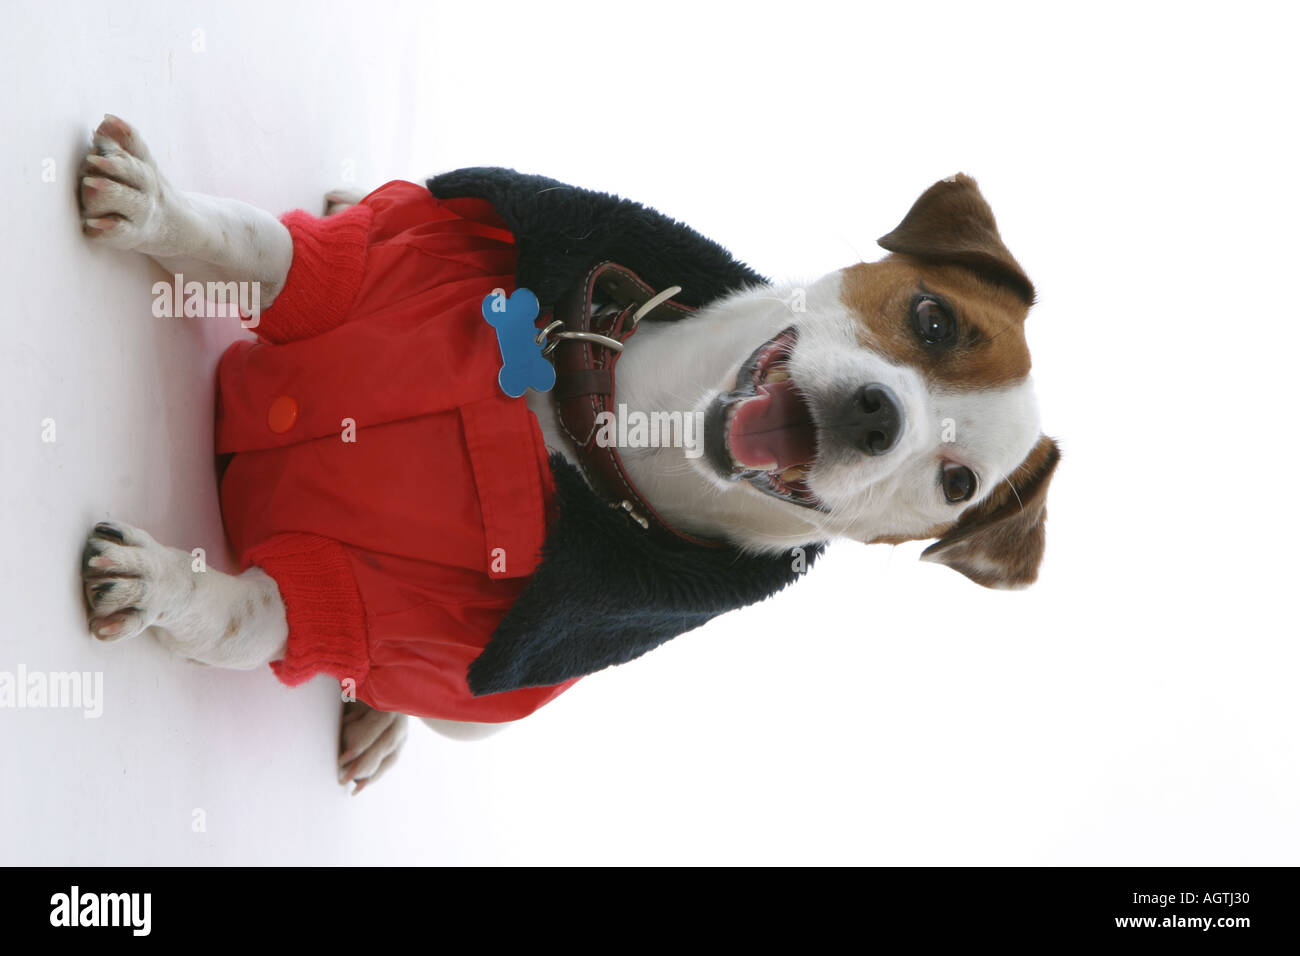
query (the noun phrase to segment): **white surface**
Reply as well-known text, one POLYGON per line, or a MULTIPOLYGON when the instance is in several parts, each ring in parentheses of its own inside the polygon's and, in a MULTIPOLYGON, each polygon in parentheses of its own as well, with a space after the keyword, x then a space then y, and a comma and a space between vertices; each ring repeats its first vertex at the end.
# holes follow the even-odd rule
POLYGON ((661 4, 623 25, 609 4, 523 4, 508 15, 479 4, 196 4, 6 4, 0 70, 5 97, 4 340, 0 355, 7 626, 0 630, 0 670, 102 670, 105 711, 0 710, 2 862, 74 863, 689 862, 1296 864, 1300 859, 1294 582, 1296 181, 1294 27, 1280 5, 1203 14, 1094 5, 1070 18, 1042 5, 1003 9, 753 5, 727 16, 699 4, 661 4), (1009 244, 1041 291, 1029 332, 1046 425, 1066 450, 1050 499, 1049 549, 1040 584, 1026 593, 992 593, 915 559, 922 547, 837 547, 800 587, 589 680, 497 738, 459 744, 416 728, 397 769, 355 801, 333 782, 337 695, 325 679, 291 692, 269 673, 210 672, 171 660, 150 640, 103 648, 87 637, 76 569, 84 534, 104 516, 140 524, 165 543, 222 553, 210 449, 213 366, 232 328, 149 316, 149 285, 160 275, 142 258, 90 249, 78 233, 72 173, 92 127, 107 110, 138 124, 175 183, 281 210, 310 207, 352 170, 363 187, 474 163, 507 165, 629 195, 686 220, 768 274, 813 275, 867 257, 925 186, 960 169, 979 178, 1009 244), (44 418, 56 419, 57 441, 40 442, 44 418), (191 831, 194 808, 206 811, 207 832, 191 831))

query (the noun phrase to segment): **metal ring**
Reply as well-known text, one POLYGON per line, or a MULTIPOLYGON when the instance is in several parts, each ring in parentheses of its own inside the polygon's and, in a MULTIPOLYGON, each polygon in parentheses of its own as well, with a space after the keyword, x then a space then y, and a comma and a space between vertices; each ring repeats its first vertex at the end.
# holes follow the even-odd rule
POLYGON ((543 355, 549 355, 558 345, 560 339, 574 339, 587 341, 604 346, 620 353, 625 345, 616 339, 596 333, 580 331, 565 331, 556 333, 553 339, 543 350, 543 355))
POLYGON ((535 337, 535 344, 542 345, 545 339, 558 327, 560 327, 564 324, 562 320, 556 319, 543 328, 535 337))

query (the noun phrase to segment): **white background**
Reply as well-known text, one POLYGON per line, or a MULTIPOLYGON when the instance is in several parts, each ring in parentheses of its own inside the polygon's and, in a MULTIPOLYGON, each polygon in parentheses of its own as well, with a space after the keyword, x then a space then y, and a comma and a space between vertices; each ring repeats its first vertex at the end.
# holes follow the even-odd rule
POLYGON ((0 670, 102 670, 105 712, 0 710, 2 862, 71 863, 512 863, 1291 864, 1300 863, 1300 766, 1293 587, 1296 545, 1296 184, 1294 24, 1282 5, 1150 6, 779 4, 327 4, 5 3, 1 48, 4 336, 0 351, 4 590, 0 670), (354 801, 334 781, 338 693, 326 679, 289 691, 270 674, 209 671, 171 659, 150 638, 104 648, 87 637, 76 565, 86 531, 108 516, 144 526, 165 543, 222 553, 211 456, 212 369, 235 330, 210 322, 153 320, 148 286, 162 274, 143 258, 90 248, 78 232, 72 171, 106 110, 138 124, 174 183, 282 210, 318 205, 351 169, 363 187, 472 164, 506 165, 629 196, 685 220, 770 276, 810 277, 883 252, 874 245, 931 182, 960 170, 976 177, 1041 298, 1028 325, 1045 425, 1065 451, 1049 500, 1049 544, 1040 582, 1028 593, 992 593, 916 558, 922 546, 837 545, 800 586, 582 683, 531 717, 486 742, 453 742, 416 727, 397 768, 354 801), (57 442, 40 442, 42 419, 56 419, 57 442))

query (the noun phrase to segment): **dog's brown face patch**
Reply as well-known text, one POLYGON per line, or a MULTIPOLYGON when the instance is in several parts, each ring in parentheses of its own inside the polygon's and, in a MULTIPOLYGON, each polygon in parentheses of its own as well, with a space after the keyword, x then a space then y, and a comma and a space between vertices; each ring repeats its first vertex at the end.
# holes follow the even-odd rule
MULTIPOLYGON (((933 386, 958 392, 1015 385, 1029 375, 1031 364, 1024 328, 1028 307, 1021 296, 1004 286, 987 281, 964 266, 924 262, 907 255, 893 254, 878 262, 860 264, 844 269, 841 297, 856 319, 858 344, 882 355, 890 362, 914 368, 933 386), (915 331, 911 311, 918 295, 934 296, 948 308, 958 327, 954 345, 942 349, 929 348, 915 331)), ((1011 478, 1000 481, 987 500, 956 519, 913 534, 882 535, 867 542, 897 544, 912 540, 941 539, 925 553, 928 560, 947 564, 987 587, 1018 587, 1033 581, 1043 552, 1043 523, 1046 488, 1058 457, 1055 444, 1043 436, 1011 478), (1022 482, 1028 484, 1028 502, 1016 498, 1022 482)))
POLYGON ((1023 331, 1028 308, 1021 297, 1006 287, 988 282, 962 265, 925 263, 910 256, 894 254, 876 263, 862 263, 843 269, 842 299, 859 319, 858 342, 894 363, 915 368, 931 383, 954 390, 1004 386, 1024 379, 1030 370, 1030 355, 1023 331), (931 295, 948 309, 958 326, 954 345, 944 348, 929 347, 916 333, 912 319, 913 303, 918 295, 931 295))
POLYGON ((865 543, 895 545, 915 540, 940 539, 923 552, 922 559, 948 565, 982 586, 1002 589, 1028 586, 1036 579, 1045 548, 1046 494, 1060 456, 1059 446, 1044 434, 1014 473, 999 483, 985 501, 967 510, 957 521, 937 525, 922 533, 879 536, 865 543))
MULTIPOLYGON (((1033 285, 1001 239, 994 216, 973 178, 960 174, 932 185, 913 205, 902 222, 878 242, 891 254, 880 262, 859 264, 842 270, 840 298, 849 311, 858 345, 898 367, 916 370, 932 397, 968 395, 966 408, 984 409, 983 422, 976 412, 974 434, 983 437, 986 452, 1014 441, 1017 448, 1030 436, 1018 434, 1016 406, 998 406, 992 399, 993 389, 1007 395, 1024 386, 1031 366, 1023 325, 1036 296, 1033 285), (988 440, 1001 427, 1000 437, 988 440)), ((1043 551, 1046 490, 1059 458, 1058 447, 1042 434, 1019 465, 988 463, 976 480, 989 490, 953 520, 934 523, 924 530, 875 536, 870 543, 893 543, 931 537, 940 539, 925 552, 926 559, 949 565, 980 584, 991 587, 1019 587, 1034 581, 1043 551)), ((922 450, 919 479, 945 459, 962 467, 973 448, 958 437, 941 439, 936 447, 922 450)))
POLYGON ((1046 497, 1050 482, 1060 458, 1060 451, 1055 441, 1044 435, 1016 471, 997 486, 989 497, 963 514, 960 520, 938 541, 923 552, 922 559, 948 565, 977 583, 990 588, 1012 588, 1028 586, 1036 579, 1045 548, 1046 497))

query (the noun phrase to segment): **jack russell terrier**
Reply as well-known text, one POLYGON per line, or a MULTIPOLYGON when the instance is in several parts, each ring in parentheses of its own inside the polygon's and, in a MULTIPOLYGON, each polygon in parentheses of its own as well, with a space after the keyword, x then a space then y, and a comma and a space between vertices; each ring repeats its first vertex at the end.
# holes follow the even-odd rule
POLYGON ((178 191, 165 179, 135 129, 110 115, 96 130, 78 180, 83 231, 94 243, 143 253, 188 283, 250 283, 260 297, 259 342, 233 345, 219 368, 223 520, 245 568, 237 576, 195 567, 193 556, 120 521, 96 524, 81 558, 90 629, 99 641, 123 640, 148 630, 182 658, 231 669, 270 665, 291 685, 321 671, 365 689, 344 699, 339 778, 359 790, 393 765, 411 712, 447 736, 472 738, 539 707, 583 673, 626 660, 724 610, 754 601, 787 583, 789 555, 839 537, 874 544, 938 538, 922 555, 988 587, 1019 588, 1035 580, 1044 550, 1045 494, 1060 452, 1041 431, 1023 325, 1035 290, 1005 245, 975 181, 961 174, 932 185, 881 243, 888 256, 836 270, 804 288, 771 285, 687 227, 626 201, 503 170, 460 170, 420 186, 394 182, 371 194, 329 193, 325 219, 292 213, 280 220, 240 202, 178 191), (527 590, 576 555, 627 581, 623 618, 580 613, 548 623, 547 595, 527 590), (701 427, 693 442, 602 442, 592 438, 616 408, 622 417, 675 411, 701 427), (511 390, 491 371, 508 350, 496 304, 528 307, 517 336, 545 384, 511 390), (699 580, 754 576, 720 603, 667 579, 684 563, 699 580), (344 450, 334 396, 352 396, 365 439, 344 450), (435 555, 466 515, 473 561, 435 555), (428 471, 437 471, 443 507, 411 507, 428 488, 428 471), (585 657, 548 645, 586 626, 585 657), (380 481, 386 494, 341 498, 343 485, 373 489, 380 481), (611 507, 583 512, 571 503, 583 494, 611 507), (689 280, 666 289, 663 262, 689 280), (566 536, 550 532, 557 500, 566 536), (440 675, 446 704, 431 703, 440 675))

